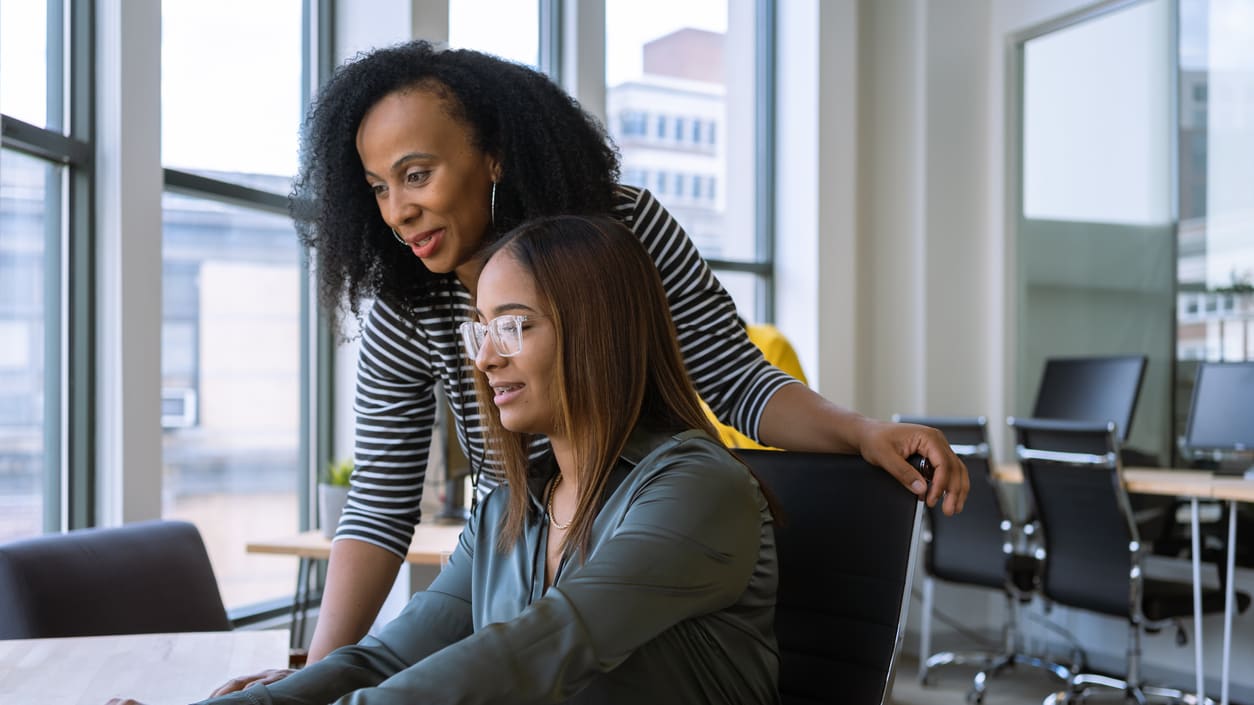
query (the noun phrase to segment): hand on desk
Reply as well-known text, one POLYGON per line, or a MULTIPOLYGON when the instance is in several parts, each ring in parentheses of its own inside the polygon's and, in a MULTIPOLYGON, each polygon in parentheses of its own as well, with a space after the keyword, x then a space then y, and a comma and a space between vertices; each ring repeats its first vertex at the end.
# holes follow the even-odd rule
MULTIPOLYGON (((293 673, 294 669, 269 669, 257 673, 233 678, 212 692, 209 697, 217 697, 242 690, 256 683, 267 684, 276 682, 293 673)), ((120 705, 128 705, 124 703, 120 705)))
MULTIPOLYGON (((269 669, 261 672, 234 678, 213 691, 209 697, 217 697, 242 690, 256 683, 267 684, 276 682, 293 673, 294 669, 269 669)), ((105 705, 144 705, 144 704, 129 698, 112 698, 105 705)))

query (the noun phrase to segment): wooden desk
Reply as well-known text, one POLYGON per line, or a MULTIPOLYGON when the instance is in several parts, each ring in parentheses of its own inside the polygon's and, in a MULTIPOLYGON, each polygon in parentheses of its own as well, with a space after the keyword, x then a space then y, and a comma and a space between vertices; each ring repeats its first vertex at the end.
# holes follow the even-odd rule
MULTIPOLYGON (((1126 467, 1122 469, 1125 488, 1131 493, 1166 496, 1199 497, 1211 497, 1214 474, 1209 471, 1178 469, 1162 469, 1138 467, 1126 467)), ((997 480, 1018 485, 1024 481, 1020 466, 1016 463, 1003 463, 996 466, 994 473, 997 480)))
MULTIPOLYGON (((296 589, 294 596, 289 646, 293 649, 304 648, 306 622, 313 592, 312 575, 315 561, 329 560, 332 542, 324 536, 320 530, 314 530, 272 540, 250 542, 246 544, 246 552, 294 556, 299 558, 296 589)), ((412 564, 440 566, 444 555, 453 551, 456 547, 464 524, 422 523, 416 526, 405 560, 412 564)))
MULTIPOLYGON (((407 563, 440 566, 442 554, 455 548, 464 524, 448 524, 422 523, 417 526, 405 559, 407 563)), ((302 558, 322 560, 329 559, 332 541, 324 537, 321 531, 315 530, 269 540, 249 542, 246 546, 246 552, 296 556, 302 558)))
POLYGON ((127 697, 151 704, 195 702, 207 698, 211 691, 233 677, 270 668, 287 666, 287 634, 283 631, 237 631, 221 632, 84 637, 0 641, 0 703, 54 705, 102 705, 112 697, 127 697))

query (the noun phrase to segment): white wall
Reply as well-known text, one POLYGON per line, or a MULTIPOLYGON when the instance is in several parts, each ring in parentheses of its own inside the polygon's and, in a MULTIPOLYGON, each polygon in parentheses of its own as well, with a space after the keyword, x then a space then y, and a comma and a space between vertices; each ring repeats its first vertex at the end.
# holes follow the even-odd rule
POLYGON ((833 401, 852 405, 858 386, 856 338, 854 332, 858 315, 856 193, 857 118, 855 101, 851 99, 857 87, 857 2, 853 0, 798 0, 778 4, 776 179, 776 294, 777 324, 794 344, 812 386, 833 401))

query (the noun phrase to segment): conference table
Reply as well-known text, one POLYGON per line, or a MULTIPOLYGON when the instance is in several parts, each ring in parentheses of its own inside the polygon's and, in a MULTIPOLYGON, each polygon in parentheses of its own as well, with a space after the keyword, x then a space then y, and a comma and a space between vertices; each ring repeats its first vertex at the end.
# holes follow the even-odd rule
MULTIPOLYGON (((1202 651, 1202 636, 1199 501, 1203 499, 1221 500, 1228 504, 1229 520, 1227 547, 1227 579, 1225 587, 1225 603, 1220 705, 1229 705, 1231 641, 1235 600, 1235 566, 1237 502, 1254 502, 1254 478, 1216 474, 1210 471, 1137 467, 1122 468, 1123 483, 1128 493, 1189 498, 1191 507, 1192 561, 1192 574, 1194 593, 1194 608, 1196 689, 1199 699, 1204 698, 1204 671, 1202 651)), ((1023 482, 1022 470, 1017 463, 998 464, 994 471, 995 478, 1006 483, 1019 484, 1023 482)))
MULTIPOLYGON (((329 560, 332 542, 319 529, 267 540, 246 543, 245 551, 252 553, 295 556, 299 559, 295 597, 293 604, 290 638, 290 648, 301 648, 305 640, 305 626, 314 588, 313 571, 316 562, 329 560)), ((464 523, 433 523, 418 523, 405 558, 406 563, 418 565, 441 566, 444 558, 456 548, 464 523)))
POLYGON ((196 702, 205 699, 216 688, 234 676, 284 666, 287 662, 287 634, 285 630, 241 631, 11 640, 0 640, 0 703, 19 705, 102 705, 113 697, 131 698, 149 705, 196 702))

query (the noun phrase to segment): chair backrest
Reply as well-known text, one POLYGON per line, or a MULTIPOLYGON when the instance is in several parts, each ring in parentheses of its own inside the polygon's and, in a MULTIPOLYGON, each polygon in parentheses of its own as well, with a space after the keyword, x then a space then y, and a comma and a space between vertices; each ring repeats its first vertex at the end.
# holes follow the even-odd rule
POLYGON ((814 453, 736 450, 777 500, 781 509, 775 532, 780 576, 774 625, 781 654, 780 691, 784 705, 805 705, 821 703, 883 703, 905 622, 922 504, 890 475, 856 456, 814 453))
POLYGON ((1002 500, 991 472, 986 417, 929 417, 896 415, 894 421, 924 425, 940 430, 967 467, 970 487, 962 513, 951 516, 945 516, 939 503, 927 509, 929 531, 925 539, 924 562, 927 573, 942 580, 1001 589, 1010 589, 1006 562, 1011 551, 1010 515, 1002 500))
POLYGON ((151 521, 104 529, 86 529, 16 541, 0 547, 0 639, 14 639, 198 631, 223 631, 231 629, 205 547, 195 526, 183 521, 151 521))
POLYGON ((1116 425, 1116 434, 1121 444, 1128 438, 1148 361, 1146 355, 1106 355, 1077 357, 1054 357, 1046 359, 1032 413, 1033 418, 1092 422, 1101 424, 1112 420, 1116 425))
POLYGON ((1041 585, 1044 595, 1057 603, 1125 617, 1136 616, 1140 593, 1139 571, 1132 570, 1140 551, 1137 530, 1121 475, 1115 424, 1010 418, 1017 439, 1016 454, 1036 504, 1045 553, 1041 585))

